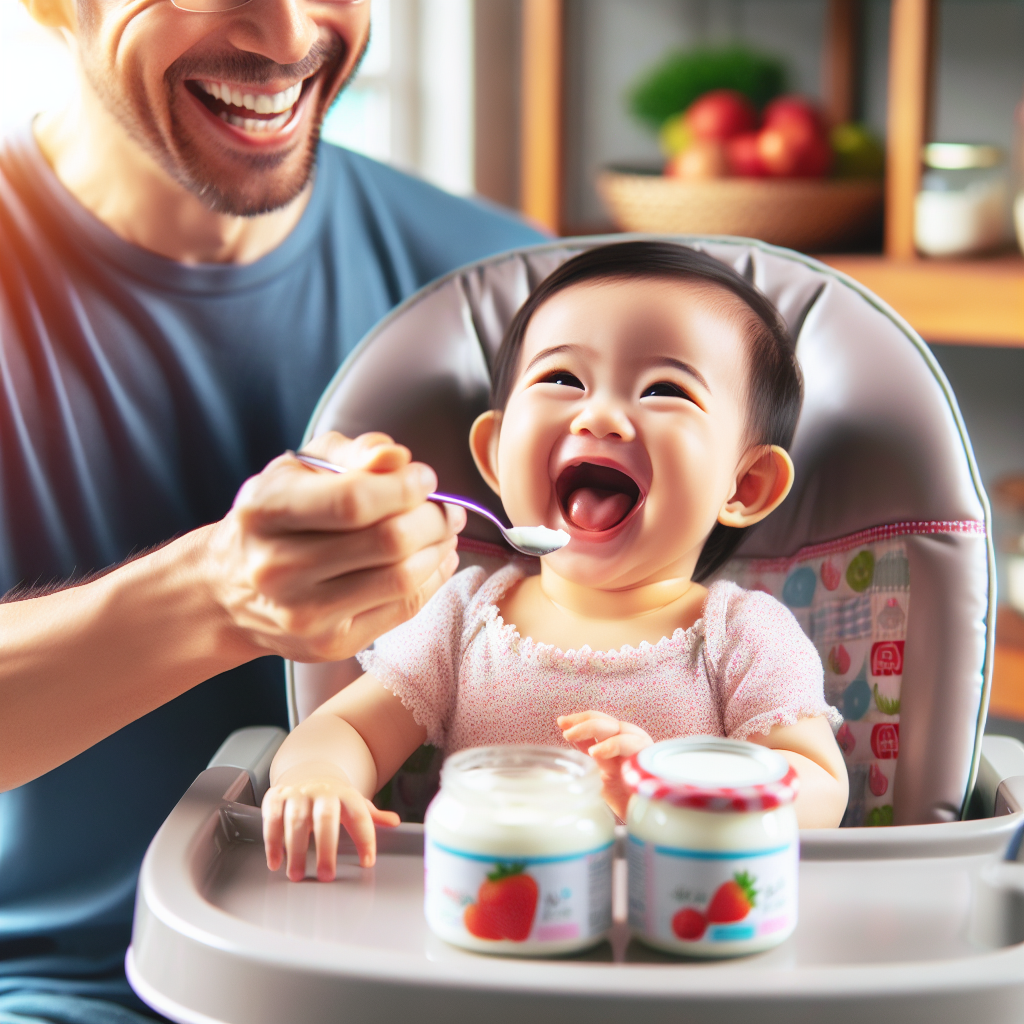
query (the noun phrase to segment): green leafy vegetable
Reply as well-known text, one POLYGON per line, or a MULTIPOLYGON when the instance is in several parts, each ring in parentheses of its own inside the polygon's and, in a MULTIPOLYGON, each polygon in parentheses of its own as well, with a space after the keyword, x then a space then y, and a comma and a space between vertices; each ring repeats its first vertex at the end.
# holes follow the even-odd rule
POLYGON ((711 90, 727 88, 741 92, 759 109, 786 90, 786 74, 782 61, 738 46, 721 49, 701 49, 671 54, 632 87, 628 96, 633 115, 658 130, 666 119, 686 109, 698 97, 711 90))

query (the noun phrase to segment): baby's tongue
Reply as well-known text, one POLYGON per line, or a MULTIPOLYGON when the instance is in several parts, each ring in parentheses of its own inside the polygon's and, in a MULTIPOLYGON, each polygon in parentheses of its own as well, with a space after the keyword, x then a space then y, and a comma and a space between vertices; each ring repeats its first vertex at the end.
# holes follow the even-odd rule
POLYGON ((629 512, 633 504, 633 499, 626 493, 592 487, 581 487, 570 494, 567 504, 568 515, 573 524, 583 530, 590 532, 598 532, 609 529, 618 524, 629 512))

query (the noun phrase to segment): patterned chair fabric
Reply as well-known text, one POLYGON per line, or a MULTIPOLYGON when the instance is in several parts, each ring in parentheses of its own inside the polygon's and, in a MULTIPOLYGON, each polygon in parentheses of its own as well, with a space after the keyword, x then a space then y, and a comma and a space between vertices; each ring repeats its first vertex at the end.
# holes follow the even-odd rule
MULTIPOLYGON (((994 576, 988 504, 955 399, 928 347, 898 315, 855 281, 806 256, 743 238, 675 238, 731 265, 770 297, 791 328, 805 379, 805 401, 791 452, 796 468, 796 486, 781 507, 749 536, 721 574, 771 593, 788 605, 819 650, 825 667, 826 695, 845 715, 838 737, 850 769, 851 799, 844 825, 943 822, 960 817, 976 773, 990 684, 994 622, 994 576)), ((306 439, 335 428, 351 436, 370 429, 387 431, 437 470, 442 490, 470 495, 501 512, 499 503, 480 478, 467 449, 468 426, 487 406, 491 363, 511 316, 536 284, 564 260, 591 246, 638 235, 559 241, 492 257, 451 274, 414 295, 376 327, 340 369, 312 416, 306 439)), ((429 793, 437 764, 422 756, 389 790, 394 802, 410 816, 429 793)), ((459 548, 477 557, 500 556, 497 531, 473 516, 459 548)), ((291 685, 304 666, 290 666, 291 685)))

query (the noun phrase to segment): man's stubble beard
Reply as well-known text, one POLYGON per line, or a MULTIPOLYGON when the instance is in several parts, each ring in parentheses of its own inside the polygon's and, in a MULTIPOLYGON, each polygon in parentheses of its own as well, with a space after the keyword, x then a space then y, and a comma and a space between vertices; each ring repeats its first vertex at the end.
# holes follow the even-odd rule
MULTIPOLYGON (((84 75, 102 103, 133 141, 153 157, 167 174, 216 213, 246 217, 258 216, 288 205, 307 187, 314 169, 321 126, 331 104, 320 98, 317 111, 304 115, 310 119, 303 137, 285 151, 269 154, 255 153, 244 155, 224 147, 220 155, 235 169, 233 173, 214 170, 204 161, 202 152, 184 127, 178 104, 192 100, 182 94, 181 83, 187 79, 229 80, 258 85, 280 76, 305 78, 320 71, 319 89, 330 87, 346 55, 345 43, 333 33, 328 40, 318 39, 302 62, 283 66, 253 54, 237 53, 220 59, 182 57, 168 68, 165 79, 170 127, 169 144, 146 115, 148 109, 142 84, 129 82, 127 94, 116 87, 107 76, 83 60, 84 75), (297 148, 304 150, 293 171, 281 180, 273 172, 289 161, 294 161, 297 148)), ((368 44, 368 37, 353 67, 334 95, 342 93, 357 71, 368 44)))

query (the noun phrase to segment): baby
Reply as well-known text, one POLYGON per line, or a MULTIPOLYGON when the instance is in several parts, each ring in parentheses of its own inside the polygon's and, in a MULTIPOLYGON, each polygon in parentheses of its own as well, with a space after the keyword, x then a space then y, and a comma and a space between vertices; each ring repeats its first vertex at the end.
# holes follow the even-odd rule
POLYGON ((263 811, 268 866, 275 871, 287 854, 288 878, 301 880, 311 831, 316 840, 318 878, 334 878, 340 824, 352 835, 364 867, 375 862, 375 824, 397 824, 398 816, 375 808, 370 798, 425 741, 449 754, 471 746, 518 743, 574 746, 598 761, 606 800, 621 819, 628 799, 619 774, 623 760, 656 740, 698 734, 744 739, 780 750, 800 776, 797 816, 802 827, 837 826, 847 803, 847 776, 833 733, 841 719, 824 701, 822 668, 815 650, 787 609, 765 593, 744 591, 728 581, 701 585, 731 555, 745 532, 784 501, 794 477, 788 453, 803 395, 792 339, 770 301, 730 268, 689 248, 661 242, 627 242, 589 250, 562 265, 535 290, 513 320, 495 360, 491 407, 474 422, 469 439, 474 462, 516 526, 543 525, 570 533, 568 546, 541 559, 539 573, 518 559, 492 575, 477 567, 456 574, 413 619, 382 637, 359 658, 366 673, 331 699, 292 732, 274 759, 263 811))

